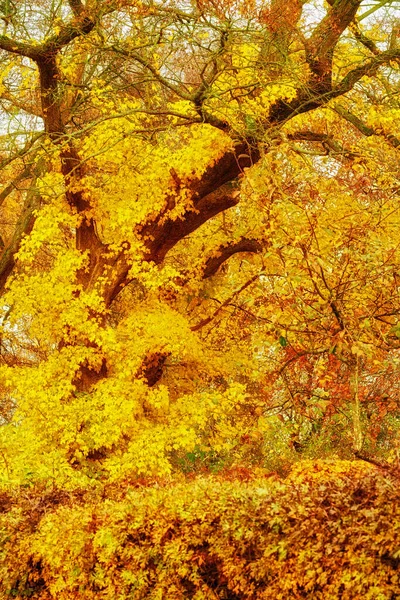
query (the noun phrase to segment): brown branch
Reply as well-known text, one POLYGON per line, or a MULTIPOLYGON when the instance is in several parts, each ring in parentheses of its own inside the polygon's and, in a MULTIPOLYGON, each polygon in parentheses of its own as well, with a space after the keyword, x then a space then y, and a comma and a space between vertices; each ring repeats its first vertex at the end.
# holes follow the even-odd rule
POLYGON ((361 4, 361 0, 336 0, 331 7, 327 14, 315 29, 312 35, 306 42, 306 59, 314 76, 313 84, 318 91, 330 89, 331 85, 332 65, 333 54, 338 41, 343 32, 353 21, 358 9, 361 4))
POLYGON ((91 32, 95 25, 95 21, 89 17, 83 12, 81 12, 79 18, 75 18, 69 23, 63 25, 58 33, 52 36, 40 45, 36 45, 10 38, 5 35, 0 35, 0 49, 4 50, 11 53, 29 58, 35 61, 45 60, 52 54, 56 53, 76 38, 91 32))
POLYGON ((337 104, 336 103, 333 110, 343 118, 353 125, 357 129, 365 136, 369 137, 375 134, 374 129, 368 126, 360 119, 355 115, 349 111, 337 104))
POLYGON ((252 253, 256 253, 261 252, 263 247, 259 240, 243 238, 235 243, 231 243, 220 246, 216 253, 206 261, 203 273, 203 279, 209 278, 216 273, 221 265, 232 256, 237 253, 247 252, 252 253))
POLYGON ((297 352, 296 350, 296 354, 290 358, 286 360, 284 364, 278 369, 274 371, 274 375, 282 376, 287 367, 294 362, 300 358, 305 356, 312 355, 318 355, 327 353, 331 353, 329 348, 324 348, 319 350, 304 350, 297 352))
POLYGON ((350 71, 334 88, 328 88, 320 90, 316 88, 310 87, 304 91, 299 90, 298 95, 292 101, 278 100, 271 108, 269 116, 270 125, 282 123, 294 117, 295 115, 307 112, 325 105, 331 100, 341 96, 351 90, 354 86, 362 77, 374 75, 379 68, 393 60, 400 60, 400 49, 396 49, 389 51, 383 52, 358 66, 350 71))
MULTIPOLYGON (((227 152, 210 166, 206 170, 200 179, 194 180, 187 185, 192 193, 193 209, 188 210, 178 219, 168 219, 168 211, 175 206, 176 189, 167 200, 166 210, 153 221, 142 226, 138 233, 143 240, 147 250, 144 260, 161 264, 168 252, 182 239, 200 227, 204 223, 218 214, 238 204, 239 196, 240 176, 246 168, 257 162, 260 155, 258 150, 245 141, 237 144, 234 149, 227 152)), ((111 304, 125 285, 129 282, 128 275, 130 267, 123 252, 119 257, 112 262, 114 277, 105 287, 105 298, 107 305, 111 304)), ((176 181, 177 187, 181 183, 176 181)))
POLYGON ((68 3, 75 17, 79 17, 82 13, 84 11, 84 7, 81 1, 82 0, 68 0, 68 3))
POLYGON ((148 254, 148 260, 152 260, 157 264, 161 263, 169 250, 175 246, 179 241, 197 229, 207 221, 221 212, 238 204, 239 200, 239 190, 235 184, 230 182, 220 186, 220 188, 202 197, 194 203, 194 209, 187 210, 182 219, 166 219, 160 224, 150 225, 142 229, 141 234, 144 239, 149 239, 152 241, 147 242, 148 254))
POLYGON ((39 69, 40 81, 40 87, 42 110, 42 115, 45 125, 46 131, 54 141, 64 134, 65 130, 61 115, 59 95, 58 94, 58 86, 60 78, 60 73, 57 63, 56 54, 49 54, 51 55, 38 58, 36 60, 39 69))
POLYGON ((57 63, 57 53, 48 51, 46 55, 36 60, 40 75, 40 84, 43 118, 45 123, 46 131, 54 142, 63 146, 60 153, 61 165, 61 171, 64 178, 66 193, 66 198, 71 207, 75 208, 78 213, 82 214, 82 218, 76 231, 76 246, 78 250, 89 251, 89 263, 86 268, 78 273, 79 282, 86 288, 93 283, 93 275, 102 260, 102 255, 106 248, 97 235, 95 224, 92 218, 83 215, 91 208, 80 189, 74 189, 74 182, 82 176, 82 169, 81 160, 78 153, 70 140, 65 141, 65 127, 61 112, 62 98, 59 92, 60 73, 57 63))
MULTIPOLYGON (((40 207, 40 197, 35 188, 33 186, 27 195, 22 212, 15 227, 11 242, 4 248, 0 258, 0 295, 4 291, 7 281, 15 266, 15 257, 20 247, 22 240, 32 229, 35 219, 34 212, 40 207)), ((36 168, 36 177, 40 176, 41 164, 36 168)))
POLYGON ((368 137, 374 135, 381 136, 391 145, 395 148, 400 147, 400 139, 395 136, 391 134, 384 134, 381 130, 377 130, 367 125, 358 117, 349 111, 345 109, 339 105, 335 105, 334 109, 339 115, 350 123, 364 135, 368 137))
POLYGON ((365 76, 371 76, 375 74, 378 68, 393 61, 400 59, 400 48, 383 52, 350 71, 334 89, 328 95, 330 99, 338 97, 351 90, 360 79, 365 76))
MULTIPOLYGON (((141 227, 139 234, 144 241, 147 248, 147 253, 143 260, 153 261, 157 264, 161 263, 168 252, 182 239, 194 231, 207 221, 221 212, 239 204, 239 177, 245 169, 258 161, 260 155, 258 150, 245 141, 236 145, 234 150, 227 152, 211 166, 207 168, 201 178, 195 180, 189 184, 189 188, 192 192, 193 209, 187 211, 180 219, 169 219, 166 212, 158 216, 156 220, 141 227)), ((108 306, 128 282, 129 265, 123 252, 117 261, 113 263, 114 276, 112 281, 106 284, 105 296, 108 306)), ((175 207, 175 200, 172 194, 166 205, 175 207)))
MULTIPOLYGON (((239 200, 239 180, 229 182, 234 178, 254 160, 258 158, 256 151, 250 152, 247 145, 241 144, 236 152, 228 152, 212 166, 208 168, 202 178, 193 182, 189 186, 193 192, 193 208, 188 210, 178 219, 168 218, 168 210, 175 206, 174 194, 170 194, 166 210, 154 221, 146 224, 140 228, 139 234, 144 241, 147 251, 144 260, 160 264, 168 252, 182 239, 197 229, 207 221, 221 212, 238 204, 239 200), (245 148, 248 152, 244 153, 245 148)), ((114 274, 113 281, 106 284, 105 295, 106 301, 109 305, 128 282, 129 265, 123 252, 117 257, 104 264, 112 264, 114 274)))
POLYGON ((372 53, 372 54, 377 55, 381 52, 379 49, 374 42, 374 41, 369 38, 362 32, 358 23, 356 22, 351 24, 350 29, 357 41, 358 41, 372 53))
POLYGON ((8 157, 0 162, 0 170, 4 168, 10 164, 14 161, 25 156, 29 152, 30 152, 32 148, 36 142, 39 138, 43 137, 44 133, 40 132, 34 134, 31 139, 28 140, 22 148, 18 150, 12 155, 8 157))
MULTIPOLYGON (((36 60, 39 68, 42 108, 46 131, 55 143, 64 144, 65 128, 61 112, 61 104, 62 100, 60 96, 58 86, 60 78, 60 74, 57 63, 57 53, 48 53, 45 57, 36 60)), ((66 197, 69 204, 76 209, 78 213, 85 213, 90 207, 81 190, 72 190, 74 181, 82 176, 81 158, 70 140, 62 148, 60 153, 61 165, 61 171, 65 181, 66 197)), ((95 268, 99 263, 102 252, 106 248, 97 235, 93 218, 87 218, 83 216, 76 232, 76 247, 82 251, 89 250, 89 266, 79 274, 80 283, 85 287, 92 281, 92 275, 95 268)))
MULTIPOLYGON (((359 21, 358 19, 354 19, 352 23, 350 24, 349 28, 357 40, 358 41, 374 54, 379 54, 379 50, 374 42, 369 38, 361 31, 359 21)), ((327 0, 331 8, 335 4, 335 0, 327 0)))
POLYGON ((341 331, 345 331, 345 325, 342 317, 338 308, 336 304, 332 299, 329 303, 329 305, 337 321, 341 331))
POLYGON ((27 179, 31 176, 32 172, 32 167, 28 166, 20 173, 6 186, 3 189, 0 193, 0 207, 8 196, 16 189, 18 189, 17 185, 21 182, 27 179))
POLYGON ((80 18, 73 19, 70 23, 65 24, 56 35, 52 36, 41 46, 39 46, 39 53, 34 60, 59 51, 64 47, 80 36, 89 34, 94 29, 96 22, 83 12, 80 18))
POLYGON ((199 200, 211 193, 216 191, 224 184, 234 180, 244 172, 244 170, 255 164, 260 159, 260 153, 258 147, 251 140, 247 140, 236 145, 232 151, 228 151, 211 166, 206 169, 200 180, 194 180, 191 186, 195 203, 199 200))
POLYGON ((315 142, 320 143, 323 147, 326 153, 338 154, 348 159, 352 159, 359 155, 351 151, 346 149, 329 134, 320 133, 309 130, 304 130, 296 132, 287 135, 289 140, 315 142))
POLYGON ((38 57, 38 47, 30 44, 26 42, 20 42, 16 40, 12 39, 5 35, 0 35, 0 49, 18 55, 30 58, 34 60, 38 57))
MULTIPOLYGON (((233 183, 227 183, 215 191, 205 196, 196 202, 194 209, 188 210, 180 219, 173 219, 166 217, 163 221, 158 220, 141 227, 139 234, 144 241, 147 252, 142 260, 161 264, 167 253, 182 239, 194 231, 211 218, 223 211, 236 205, 239 200, 239 191, 233 183)), ((104 265, 112 264, 113 279, 105 285, 104 294, 106 304, 110 305, 119 293, 129 281, 128 277, 130 266, 126 259, 122 251, 117 258, 108 261, 104 254, 104 265)))
POLYGON ((169 352, 156 352, 148 355, 145 359, 136 377, 145 379, 149 387, 153 387, 161 378, 163 373, 163 368, 165 363, 167 359, 170 354, 169 352))

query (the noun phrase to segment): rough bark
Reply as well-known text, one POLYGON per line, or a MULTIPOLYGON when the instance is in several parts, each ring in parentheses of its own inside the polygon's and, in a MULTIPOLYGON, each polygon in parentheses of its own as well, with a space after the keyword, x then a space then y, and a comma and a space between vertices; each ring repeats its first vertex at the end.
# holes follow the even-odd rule
POLYGON ((358 9, 361 4, 361 0, 336 0, 331 7, 326 16, 315 29, 311 37, 306 43, 306 59, 313 75, 310 83, 315 93, 323 93, 331 89, 332 65, 333 56, 335 48, 340 37, 344 31, 353 21, 358 9))

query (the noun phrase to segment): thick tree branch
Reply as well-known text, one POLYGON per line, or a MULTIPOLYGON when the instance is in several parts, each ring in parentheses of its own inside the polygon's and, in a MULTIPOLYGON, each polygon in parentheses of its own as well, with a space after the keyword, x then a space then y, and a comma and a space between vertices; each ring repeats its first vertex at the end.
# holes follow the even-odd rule
POLYGON ((269 116, 269 121, 271 125, 280 124, 294 117, 295 115, 307 112, 325 105, 331 100, 341 96, 351 90, 354 86, 362 77, 374 75, 381 66, 390 63, 391 60, 400 60, 400 49, 396 49, 381 53, 351 70, 334 88, 328 89, 320 93, 316 92, 312 87, 304 91, 299 91, 298 95, 293 100, 288 102, 281 99, 276 102, 271 108, 269 116))
POLYGON ((261 252, 263 247, 260 241, 253 239, 242 238, 242 239, 235 243, 230 243, 222 246, 217 250, 215 254, 206 261, 203 276, 204 279, 211 277, 215 274, 223 263, 235 254, 248 252, 249 253, 256 253, 261 252))
POLYGON ((184 214, 182 219, 167 219, 158 225, 156 224, 144 229, 141 233, 144 238, 150 237, 151 241, 147 243, 149 259, 153 261, 157 264, 161 263, 168 251, 172 248, 182 239, 197 229, 203 224, 210 219, 221 212, 238 204, 239 200, 239 192, 238 187, 234 183, 228 182, 215 191, 204 196, 194 203, 194 209, 189 210, 184 214))
POLYGON ((313 86, 317 92, 329 90, 331 85, 332 65, 333 54, 338 41, 345 29, 350 25, 354 18, 361 3, 361 0, 336 0, 328 12, 326 16, 315 29, 312 35, 306 42, 306 60, 314 76, 313 86))
POLYGON ((60 106, 60 99, 58 96, 58 86, 60 78, 60 73, 58 67, 56 54, 51 54, 42 58, 37 58, 36 61, 39 69, 40 81, 40 87, 42 110, 42 115, 45 125, 46 131, 54 141, 65 133, 64 125, 62 120, 60 106))
POLYGON ((18 55, 27 57, 35 60, 38 55, 38 47, 32 45, 26 42, 22 42, 12 39, 5 35, 0 35, 0 49, 18 55))
MULTIPOLYGON (((206 261, 203 273, 203 279, 209 278, 216 273, 221 265, 232 256, 237 253, 247 252, 252 253, 262 252, 263 246, 260 241, 252 239, 243 238, 237 242, 222 246, 217 250, 216 255, 212 256, 206 261)), ((110 266, 110 270, 113 274, 113 279, 105 284, 104 291, 105 304, 109 306, 123 288, 128 282, 128 275, 130 267, 124 253, 122 251, 119 256, 104 263, 110 266)), ((154 261, 154 254, 148 254, 144 260, 154 261)), ((156 262, 162 262, 160 253, 156 262)), ((168 252, 163 246, 162 251, 168 252)))
MULTIPOLYGON (((355 38, 371 52, 376 55, 380 53, 380 52, 374 41, 367 37, 361 30, 359 23, 362 20, 359 18, 355 18, 349 27, 353 34, 355 38)), ((328 0, 328 2, 331 7, 335 4, 335 0, 328 0)))
POLYGON ((45 60, 50 55, 56 53, 75 39, 92 31, 95 25, 95 20, 92 19, 83 12, 81 12, 78 18, 74 18, 71 22, 62 26, 59 32, 48 39, 42 44, 38 45, 10 38, 5 35, 0 35, 0 49, 18 55, 27 57, 35 61, 45 60))
POLYGON ((60 73, 57 63, 57 51, 48 51, 45 56, 36 59, 40 76, 40 86, 43 118, 45 123, 46 131, 54 142, 61 145, 60 157, 61 161, 61 171, 64 177, 67 201, 82 217, 76 232, 76 247, 82 251, 89 251, 89 265, 78 274, 80 283, 85 287, 91 284, 94 272, 101 261, 101 257, 106 248, 97 235, 95 224, 92 217, 87 217, 84 213, 91 208, 80 189, 74 189, 74 184, 82 175, 81 159, 71 141, 64 138, 66 133, 61 111, 62 96, 59 92, 60 73))
MULTIPOLYGON (((259 159, 259 152, 243 141, 234 150, 226 153, 210 167, 205 172, 200 180, 194 180, 190 187, 192 189, 193 209, 189 210, 179 219, 170 219, 164 214, 163 221, 159 219, 142 227, 139 233, 144 241, 147 248, 145 259, 160 264, 164 259, 168 251, 172 249, 179 241, 194 231, 207 221, 221 212, 238 204, 239 200, 239 175, 259 159)), ((112 268, 114 276, 105 288, 105 301, 108 306, 128 282, 129 265, 123 252, 117 259, 113 259, 112 268)))
MULTIPOLYGON (((249 144, 242 142, 236 146, 235 150, 226 152, 223 156, 207 169, 201 178, 189 183, 189 189, 192 193, 193 209, 189 209, 180 219, 170 219, 164 214, 162 220, 158 219, 151 223, 146 224, 139 233, 144 240, 148 249, 148 260, 152 260, 158 264, 162 262, 167 252, 179 241, 194 231, 204 223, 221 212, 236 205, 238 201, 240 183, 238 177, 244 170, 249 167, 259 159, 259 153, 257 149, 253 149, 249 144)), ((170 204, 174 207, 174 198, 170 204)))
POLYGON ((336 85, 328 95, 330 99, 338 97, 351 90, 354 86, 362 77, 375 75, 376 72, 380 67, 393 61, 398 61, 400 58, 400 49, 395 49, 384 52, 369 60, 354 69, 350 70, 348 74, 344 77, 340 83, 336 85))
POLYGON ((69 5, 75 17, 79 17, 82 13, 84 11, 84 7, 81 1, 82 0, 68 0, 69 5))
POLYGON ((76 245, 79 250, 85 251, 89 250, 89 267, 80 273, 81 282, 85 287, 92 278, 92 272, 100 260, 100 256, 105 247, 98 237, 93 219, 85 217, 84 214, 90 207, 81 190, 72 190, 73 184, 82 174, 81 160, 71 141, 64 142, 65 130, 61 112, 61 105, 62 99, 59 94, 58 85, 60 78, 56 53, 49 53, 45 57, 37 60, 40 76, 40 84, 43 116, 47 132, 54 142, 63 145, 60 153, 61 165, 61 170, 64 177, 67 202, 82 215, 82 219, 77 229, 76 236, 76 245))
POLYGON ((349 111, 337 104, 336 103, 333 110, 343 118, 350 123, 364 135, 368 137, 374 135, 375 133, 374 129, 365 124, 364 122, 355 115, 349 111))
POLYGON ((258 162, 260 157, 260 153, 256 143, 252 140, 247 140, 236 145, 233 150, 227 152, 210 166, 205 171, 200 180, 194 180, 190 187, 193 193, 194 205, 204 197, 216 191, 223 185, 234 180, 243 173, 245 169, 249 168, 258 162))
POLYGON ((87 35, 94 29, 96 21, 87 15, 83 13, 80 17, 65 25, 61 28, 59 33, 49 38, 40 48, 39 58, 52 53, 57 52, 77 38, 83 35, 87 35))
POLYGON ((372 53, 372 54, 377 55, 381 52, 379 49, 374 42, 374 41, 367 37, 361 30, 357 21, 351 24, 350 28, 353 34, 357 41, 358 41, 372 53))
POLYGON ((377 130, 367 125, 358 117, 349 111, 345 109, 339 105, 335 105, 334 109, 339 115, 353 125, 359 131, 365 136, 369 137, 373 135, 381 136, 391 145, 395 148, 400 148, 400 139, 395 136, 391 134, 384 134, 381 130, 377 130))

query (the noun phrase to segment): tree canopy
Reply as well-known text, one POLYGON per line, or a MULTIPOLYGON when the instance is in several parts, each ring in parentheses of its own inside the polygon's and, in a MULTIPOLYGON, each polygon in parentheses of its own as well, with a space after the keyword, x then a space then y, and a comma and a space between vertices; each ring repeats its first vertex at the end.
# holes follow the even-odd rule
POLYGON ((0 149, 2 218, 0 223, 1 355, 0 475, 4 485, 29 485, 45 481, 65 489, 115 485, 199 470, 276 468, 300 454, 353 456, 368 453, 393 458, 397 456, 400 252, 399 245, 399 114, 400 15, 395 1, 215 0, 160 1, 92 0, 33 0, 2 3, 0 102, 2 106, 0 149))

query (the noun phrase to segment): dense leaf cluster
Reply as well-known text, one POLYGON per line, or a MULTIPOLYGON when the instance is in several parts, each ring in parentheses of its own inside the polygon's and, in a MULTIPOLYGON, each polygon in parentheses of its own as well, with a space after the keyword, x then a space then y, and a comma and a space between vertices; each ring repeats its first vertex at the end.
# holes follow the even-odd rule
POLYGON ((10 497, 2 498, 0 579, 2 597, 67 600, 184 599, 286 599, 290 598, 341 599, 365 598, 394 599, 400 595, 398 568, 400 559, 400 494, 396 472, 382 470, 363 462, 305 462, 298 465, 284 481, 274 476, 254 479, 250 482, 207 479, 185 482, 173 487, 166 485, 128 490, 123 497, 108 492, 101 497, 73 497, 53 491, 21 494, 15 505, 10 497))

